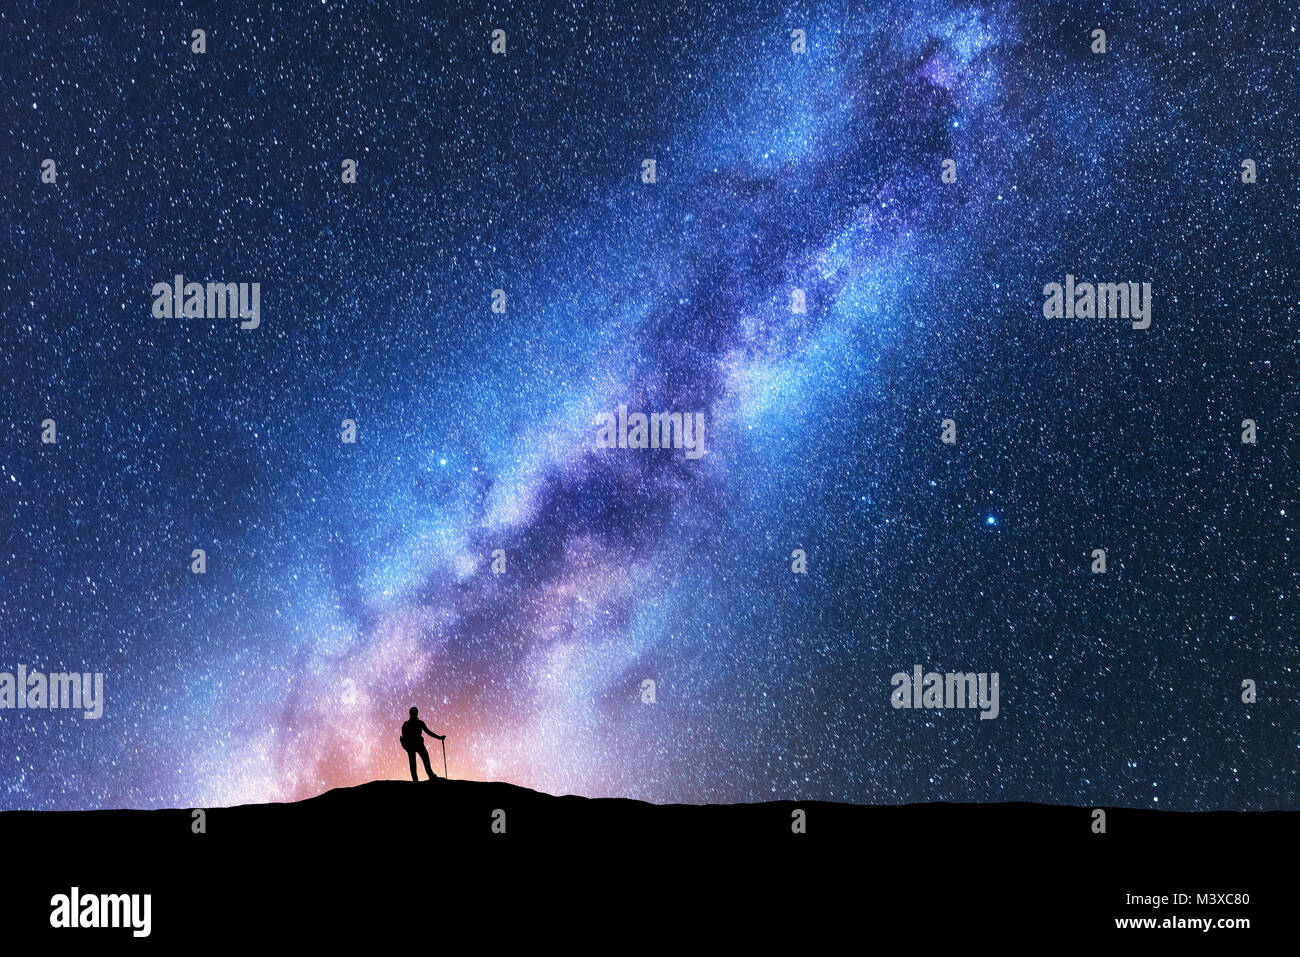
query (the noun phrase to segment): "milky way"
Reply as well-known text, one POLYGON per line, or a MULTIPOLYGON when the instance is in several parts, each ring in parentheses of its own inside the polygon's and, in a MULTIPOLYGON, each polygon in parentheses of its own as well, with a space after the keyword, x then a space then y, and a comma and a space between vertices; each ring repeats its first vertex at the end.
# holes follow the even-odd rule
POLYGON ((678 6, 570 3, 439 9, 351 4, 189 5, 42 4, 0 12, 4 263, 3 444, 0 448, 0 666, 105 673, 105 716, 0 710, 0 807, 192 806, 294 798, 407 771, 397 731, 411 704, 447 741, 452 776, 511 781, 551 792, 697 802, 816 798, 868 803, 1019 800, 1184 809, 1298 807, 1295 523, 1297 90, 1300 40, 1291 12, 1029 3, 792 6, 695 2, 678 6), (1153 283, 1153 324, 1142 331, 1119 319, 1044 318, 1043 286, 1067 276, 1153 283), (1001 714, 894 709, 889 678, 914 667, 1001 674, 1001 714), (705 414, 705 454, 595 448, 595 418, 618 407, 705 414), (152 316, 150 289, 179 273, 199 281, 261 283, 261 322, 152 316))

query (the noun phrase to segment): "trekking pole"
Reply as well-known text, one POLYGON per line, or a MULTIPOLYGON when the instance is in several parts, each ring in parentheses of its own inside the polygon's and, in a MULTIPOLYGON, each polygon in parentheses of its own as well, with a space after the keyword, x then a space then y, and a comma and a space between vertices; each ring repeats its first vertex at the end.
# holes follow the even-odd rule
POLYGON ((444 780, 449 780, 447 772, 447 767, 445 745, 445 736, 441 741, 444 758, 444 780))

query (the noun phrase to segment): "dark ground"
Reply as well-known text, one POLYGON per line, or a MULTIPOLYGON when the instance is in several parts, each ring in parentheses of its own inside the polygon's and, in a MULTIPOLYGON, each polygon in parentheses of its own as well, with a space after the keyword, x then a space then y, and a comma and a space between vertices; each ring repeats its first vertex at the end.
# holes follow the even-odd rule
POLYGON ((1091 833, 1092 810, 1028 804, 861 806, 806 802, 719 806, 651 805, 633 801, 556 797, 502 783, 377 781, 295 803, 208 809, 205 834, 193 834, 191 810, 0 813, 0 846, 13 878, 0 900, 0 918, 7 945, 44 933, 67 945, 125 947, 212 943, 407 942, 426 949, 506 946, 679 948, 712 940, 775 946, 788 940, 810 950, 875 944, 925 952, 979 952, 1008 943, 1069 941, 1104 934, 1145 947, 1155 942, 1239 947, 1286 930, 1296 912, 1288 882, 1300 829, 1296 813, 1185 813, 1107 809, 1107 834, 1091 833), (152 893, 151 938, 134 940, 128 930, 50 930, 50 897, 77 885, 83 893, 152 893), (1115 917, 1251 917, 1251 930, 1115 930, 1115 917), (1125 894, 1250 894, 1250 905, 1132 906, 1125 894), (807 833, 791 833, 793 809, 806 811, 807 833), (491 830, 495 810, 505 811, 505 834, 491 830))

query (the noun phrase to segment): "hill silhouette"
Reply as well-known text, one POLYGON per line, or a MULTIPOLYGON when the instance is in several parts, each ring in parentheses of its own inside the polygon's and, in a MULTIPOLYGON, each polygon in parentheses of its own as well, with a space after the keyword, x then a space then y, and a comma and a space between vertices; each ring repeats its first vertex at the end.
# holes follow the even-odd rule
POLYGON ((1187 813, 1107 809, 1107 833, 1092 833, 1092 809, 1029 804, 864 806, 812 801, 725 805, 654 805, 634 800, 552 796, 505 782, 373 781, 292 803, 206 809, 206 833, 195 834, 191 809, 0 813, 0 848, 22 866, 23 880, 4 900, 9 925, 47 933, 51 894, 80 889, 153 893, 154 939, 188 939, 195 933, 221 938, 231 930, 229 920, 269 926, 273 935, 345 934, 359 916, 387 923, 390 915, 456 912, 464 921, 501 921, 506 914, 590 907, 592 921, 625 912, 644 923, 644 902, 661 900, 676 921, 684 916, 761 927, 781 908, 794 908, 808 920, 927 921, 939 907, 947 920, 1002 921, 1025 927, 1065 920, 1084 934, 1127 914, 1151 913, 1124 906, 1125 893, 1253 891, 1253 914, 1266 904, 1245 859, 1270 847, 1296 847, 1297 815, 1291 812, 1187 813), (805 833, 792 829, 798 810, 804 814, 805 833))

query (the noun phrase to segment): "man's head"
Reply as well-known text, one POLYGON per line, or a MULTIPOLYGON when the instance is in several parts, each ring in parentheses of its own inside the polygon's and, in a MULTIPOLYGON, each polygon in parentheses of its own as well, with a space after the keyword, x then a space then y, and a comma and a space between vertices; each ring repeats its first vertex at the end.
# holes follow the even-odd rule
POLYGON ((409 710, 409 714, 412 719, 416 718, 418 714, 418 708, 413 706, 409 710))

